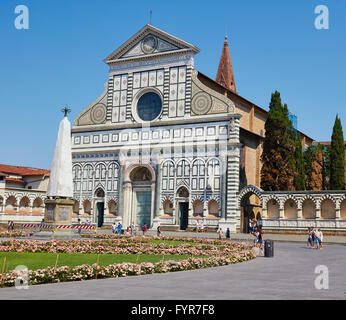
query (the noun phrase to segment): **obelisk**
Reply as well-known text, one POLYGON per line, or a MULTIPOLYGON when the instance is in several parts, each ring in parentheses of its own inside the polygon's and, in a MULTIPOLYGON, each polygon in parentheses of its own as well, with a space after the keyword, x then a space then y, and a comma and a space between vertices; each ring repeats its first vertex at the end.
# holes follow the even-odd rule
MULTIPOLYGON (((64 113, 64 117, 60 124, 53 158, 51 168, 50 178, 47 193, 47 198, 45 202, 45 224, 49 224, 55 227, 60 226, 71 226, 72 222, 72 214, 74 201, 72 200, 73 196, 72 158, 71 147, 71 125, 67 117, 67 115, 71 110, 66 107, 62 110, 64 113)), ((56 231, 73 231, 69 228, 56 228, 56 231)))

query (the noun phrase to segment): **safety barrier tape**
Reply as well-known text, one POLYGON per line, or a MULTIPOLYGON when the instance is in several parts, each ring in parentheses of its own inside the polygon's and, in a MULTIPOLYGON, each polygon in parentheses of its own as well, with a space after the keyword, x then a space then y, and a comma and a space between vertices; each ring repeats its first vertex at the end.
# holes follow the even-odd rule
POLYGON ((51 229, 93 229, 97 228, 95 226, 83 225, 74 225, 76 226, 68 225, 56 225, 58 226, 50 225, 32 224, 22 224, 22 228, 32 228, 51 229))

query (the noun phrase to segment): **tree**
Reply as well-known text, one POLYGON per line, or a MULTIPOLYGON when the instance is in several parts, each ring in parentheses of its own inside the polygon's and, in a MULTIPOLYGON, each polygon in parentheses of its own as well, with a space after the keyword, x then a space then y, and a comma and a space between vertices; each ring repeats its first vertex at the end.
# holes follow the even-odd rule
POLYGON ((323 186, 323 170, 324 166, 323 157, 323 148, 321 144, 318 144, 314 153, 314 159, 312 163, 312 167, 311 178, 310 184, 311 190, 317 191, 318 190, 322 190, 323 186))
POLYGON ((311 181, 312 167, 312 163, 314 159, 314 150, 312 146, 310 144, 306 150, 305 149, 304 156, 304 169, 306 177, 306 190, 311 190, 311 181))
POLYGON ((294 190, 293 182, 295 170, 295 162, 294 155, 295 147, 292 124, 288 116, 288 109, 286 103, 283 107, 281 100, 280 93, 276 90, 272 95, 267 119, 265 123, 265 130, 266 134, 263 143, 263 151, 261 157, 262 164, 261 175, 261 188, 267 191, 287 191, 294 190))
POLYGON ((327 145, 324 151, 324 157, 325 161, 324 172, 323 189, 324 190, 329 190, 330 180, 330 145, 327 145))
POLYGON ((306 179, 304 161, 304 157, 303 152, 302 143, 299 132, 295 140, 295 166, 296 170, 294 178, 294 184, 295 190, 306 190, 306 179))
POLYGON ((343 190, 345 187, 345 158, 344 139, 342 127, 340 119, 337 114, 334 125, 331 142, 330 151, 330 177, 329 188, 332 190, 343 190))

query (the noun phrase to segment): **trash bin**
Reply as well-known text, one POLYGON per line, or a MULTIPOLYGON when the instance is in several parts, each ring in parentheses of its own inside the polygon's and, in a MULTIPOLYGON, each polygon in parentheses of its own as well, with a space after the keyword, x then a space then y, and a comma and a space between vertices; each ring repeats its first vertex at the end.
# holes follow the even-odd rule
POLYGON ((273 257, 274 255, 274 244, 273 240, 265 240, 264 252, 264 256, 267 257, 273 257))

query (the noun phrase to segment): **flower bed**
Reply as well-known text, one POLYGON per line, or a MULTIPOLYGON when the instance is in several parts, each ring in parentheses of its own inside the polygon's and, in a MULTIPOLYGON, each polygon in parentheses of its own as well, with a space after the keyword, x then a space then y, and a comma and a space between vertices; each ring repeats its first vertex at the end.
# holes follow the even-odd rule
MULTIPOLYGON (((148 274, 190 270, 204 268, 222 266, 249 260, 255 257, 251 249, 251 245, 246 243, 235 243, 224 241, 218 242, 214 240, 199 240, 191 239, 199 244, 182 244, 177 247, 169 246, 163 243, 153 244, 148 240, 141 238, 130 238, 120 237, 113 240, 82 240, 60 241, 40 241, 8 240, 0 242, 0 251, 5 252, 54 252, 77 253, 146 254, 158 254, 167 255, 172 254, 176 255, 187 254, 193 256, 187 260, 175 261, 171 260, 154 263, 143 262, 138 264, 130 263, 113 264, 108 266, 86 265, 77 266, 72 268, 66 266, 55 268, 50 267, 38 270, 29 270, 27 276, 30 285, 34 284, 53 283, 64 281, 75 281, 92 279, 109 278, 148 274), (200 256, 207 256, 204 258, 194 258, 193 255, 200 256)), ((25 278, 23 271, 11 271, 3 275, 1 283, 5 286, 15 286, 16 279, 25 278)), ((171 240, 187 241, 187 239, 168 238, 171 240)))

